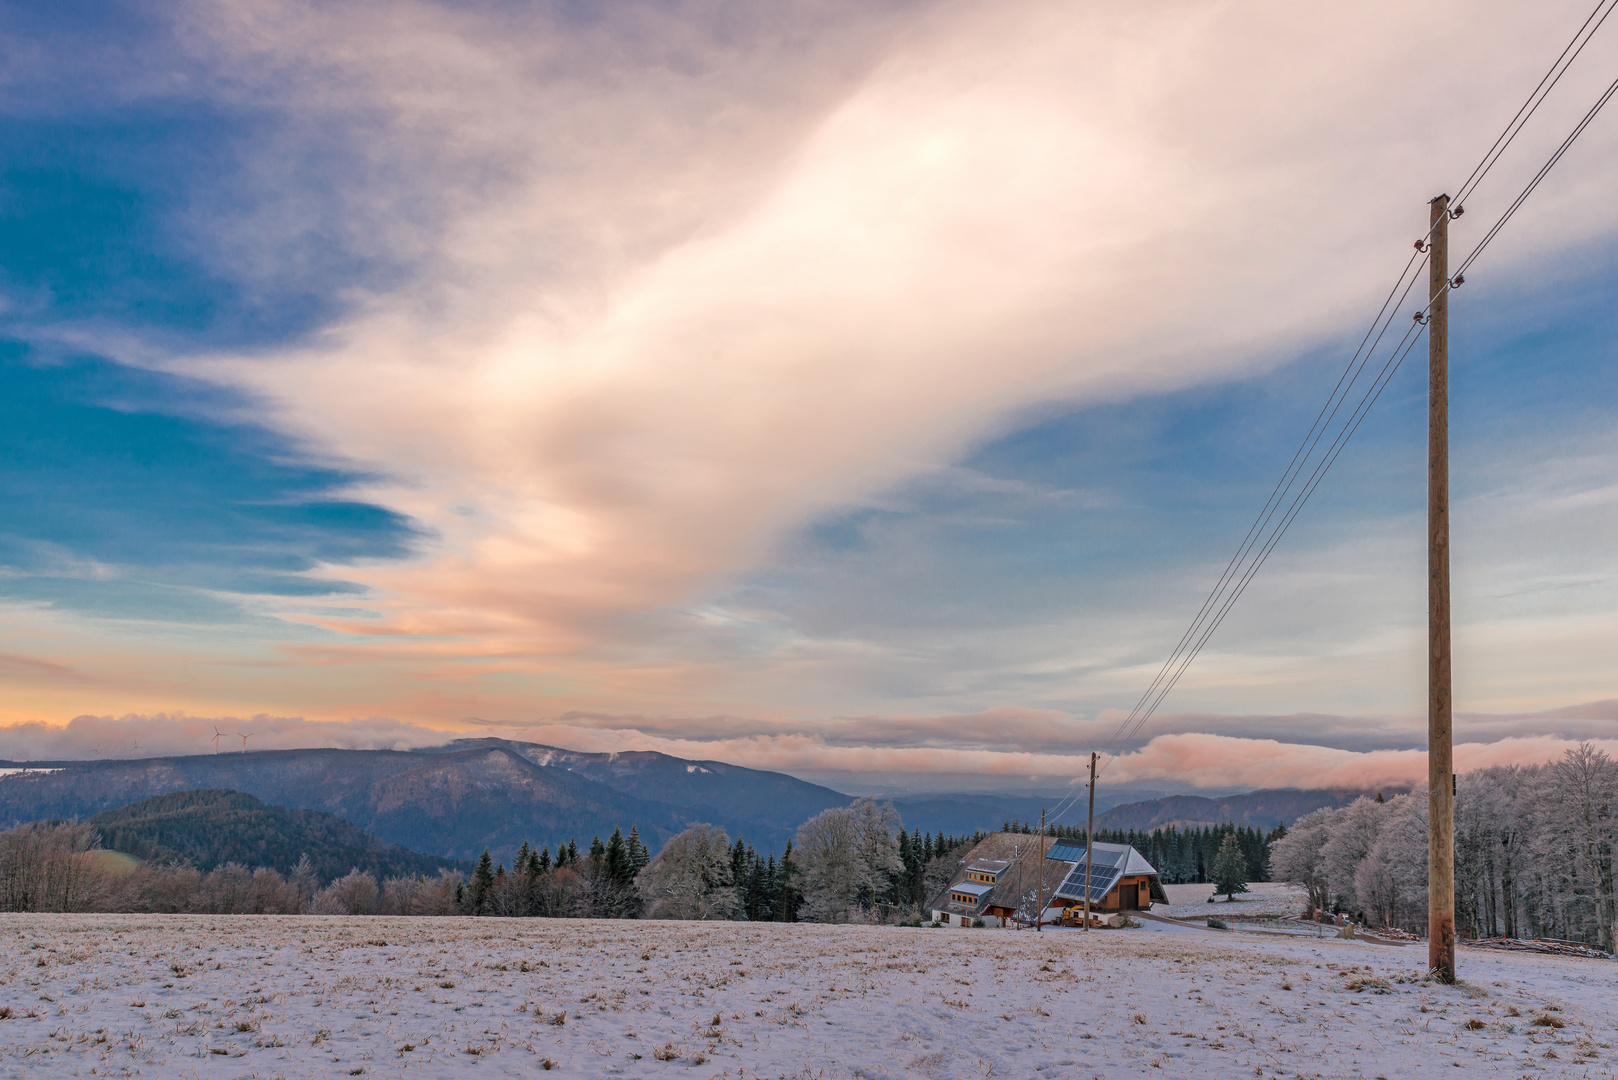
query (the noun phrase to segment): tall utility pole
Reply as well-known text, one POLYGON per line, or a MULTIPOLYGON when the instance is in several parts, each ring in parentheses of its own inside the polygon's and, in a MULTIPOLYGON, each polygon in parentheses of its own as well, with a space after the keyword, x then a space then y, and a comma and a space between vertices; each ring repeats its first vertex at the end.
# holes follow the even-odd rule
POLYGON ((1084 902, 1084 931, 1088 932, 1090 928, 1090 896, 1093 865, 1094 823, 1094 803, 1098 754, 1093 751, 1090 758, 1089 804, 1088 811, 1086 862, 1085 880, 1083 888, 1084 902))
POLYGON ((1447 307, 1449 287, 1447 267, 1449 196, 1442 195, 1430 201, 1429 270, 1429 553, 1429 970, 1434 977, 1445 984, 1455 982, 1454 849, 1454 791, 1452 723, 1449 542, 1448 391, 1447 307))
POLYGON ((1042 808, 1041 815, 1040 838, 1040 851, 1039 858, 1036 864, 1038 876, 1036 887, 1036 902, 1038 906, 1036 917, 1036 931, 1042 931, 1042 920, 1045 907, 1043 885, 1044 864, 1046 851, 1045 846, 1046 816, 1046 810, 1042 808))

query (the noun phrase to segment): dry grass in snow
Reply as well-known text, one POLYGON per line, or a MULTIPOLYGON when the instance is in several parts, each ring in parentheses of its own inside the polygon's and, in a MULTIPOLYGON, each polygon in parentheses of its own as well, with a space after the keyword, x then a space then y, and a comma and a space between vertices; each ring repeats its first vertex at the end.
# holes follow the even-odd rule
POLYGON ((1618 966, 1605 961, 1462 951, 1463 987, 1424 982, 1425 950, 1165 927, 1093 933, 551 920, 0 915, 0 1074, 31 1076, 257 1077, 534 1076, 901 1078, 1198 1076, 1205 1077, 1611 1076, 1618 966))

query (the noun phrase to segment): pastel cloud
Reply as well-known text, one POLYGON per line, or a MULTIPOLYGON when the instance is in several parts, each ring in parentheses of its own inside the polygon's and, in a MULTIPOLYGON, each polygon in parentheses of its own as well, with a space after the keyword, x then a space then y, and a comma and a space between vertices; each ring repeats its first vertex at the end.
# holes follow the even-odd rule
MULTIPOLYGON (((426 528, 419 556, 379 544, 314 571, 373 591, 354 596, 263 595, 230 602, 310 625, 178 643, 137 624, 85 626, 44 607, 0 611, 15 654, 0 719, 187 710, 205 716, 267 712, 265 744, 437 738, 495 716, 500 730, 600 748, 645 745, 778 767, 895 775, 945 769, 993 775, 1075 776, 1102 720, 1077 720, 1073 709, 1134 694, 1149 679, 1204 568, 1131 566, 1126 601, 1080 609, 1065 597, 1014 626, 984 626, 987 605, 868 636, 832 610, 812 630, 777 610, 715 600, 825 514, 886 499, 916 476, 943 476, 969 449, 1050 409, 1072 409, 1206 385, 1279 365, 1355 330, 1419 226, 1423 198, 1455 182, 1584 12, 1573 4, 825 3, 714 10, 702 3, 615 5, 579 18, 565 6, 207 0, 187 4, 176 19, 185 63, 146 64, 109 101, 192 93, 256 119, 224 197, 185 210, 191 245, 247 291, 293 277, 340 313, 314 333, 198 355, 196 343, 84 323, 31 328, 40 336, 246 391, 240 408, 348 479, 320 493, 394 510, 426 528), (315 248, 339 248, 349 272, 322 277, 305 267, 315 248), (399 716, 406 726, 319 727, 335 717, 399 716), (1426 62, 1441 32, 1454 65, 1426 62)), ((1213 712, 1403 708, 1419 697, 1420 636, 1394 598, 1420 600, 1406 536, 1355 534, 1377 557, 1281 551, 1260 587, 1311 596, 1256 613, 1254 595, 1186 679, 1198 707, 1213 712)), ((1477 544, 1457 544, 1458 663, 1470 661, 1460 695, 1478 708, 1525 709, 1613 692, 1602 642, 1613 639, 1611 585, 1578 589, 1578 612, 1545 584, 1569 569, 1564 555, 1467 575, 1477 544), (1533 591, 1537 608, 1468 607, 1468 582, 1533 591)), ((1155 777, 1174 762, 1196 767, 1189 733, 1248 740, 1260 759, 1312 776, 1407 769, 1411 718, 1169 717, 1112 768, 1155 777), (1289 748, 1288 729, 1313 731, 1325 756, 1289 748)), ((1618 209, 1605 192, 1618 157, 1612 125, 1594 128, 1499 244, 1473 286, 1545 269, 1546 253, 1579 238, 1608 240, 1618 209)), ((1495 532, 1494 567, 1578 532, 1608 536, 1613 511, 1610 438, 1575 484, 1565 458, 1516 478, 1527 497, 1495 532)), ((1540 116, 1554 132, 1590 97, 1579 68, 1540 116)), ((1515 183, 1504 165, 1464 222, 1485 222, 1515 183)), ((1242 776, 1242 742, 1204 745, 1205 760, 1242 776)))
MULTIPOLYGON (((1025 746, 1044 743, 1050 723, 1061 723, 1077 734, 1081 745, 1104 745, 1105 734, 1057 716, 1011 710, 961 716, 878 718, 799 727, 722 717, 656 721, 638 717, 573 716, 531 725, 480 725, 449 731, 380 718, 330 722, 291 717, 81 716, 62 727, 31 723, 0 728, 0 759, 19 760, 126 758, 210 752, 216 730, 225 732, 222 749, 242 749, 239 733, 249 732, 251 749, 319 747, 406 749, 440 745, 454 738, 492 736, 592 752, 648 750, 800 775, 854 791, 900 786, 947 788, 960 777, 974 777, 978 786, 1048 790, 1077 784, 1088 769, 1088 751, 1025 746)), ((1362 789, 1418 786, 1425 779, 1426 755, 1423 749, 1353 750, 1265 738, 1186 731, 1160 735, 1103 762, 1102 782, 1111 788, 1161 787, 1220 790, 1277 787, 1362 789)), ((1455 749, 1460 772, 1497 765, 1530 765, 1554 760, 1584 740, 1618 755, 1618 739, 1574 737, 1562 732, 1568 723, 1588 719, 1609 726, 1618 703, 1603 701, 1536 720, 1550 735, 1465 738, 1455 749)), ((1240 727, 1254 718, 1203 717, 1206 726, 1240 727)), ((1466 726, 1488 730, 1487 718, 1472 716, 1466 726)), ((1317 718, 1344 726, 1357 718, 1317 718)))
MULTIPOLYGON (((1515 72, 1545 29, 1545 11, 1364 7, 943 5, 913 13, 820 9, 796 46, 731 50, 722 28, 690 15, 662 45, 645 36, 676 29, 642 8, 592 27, 407 5, 322 9, 265 2, 199 8, 195 48, 229 70, 238 93, 289 111, 290 133, 337 130, 379 168, 336 178, 355 242, 409 266, 409 285, 355 297, 350 317, 276 356, 222 355, 170 365, 249 388, 272 402, 274 422, 342 459, 374 464, 396 479, 361 491, 430 525, 443 543, 425 562, 343 571, 379 589, 381 620, 320 619, 352 636, 439 638, 446 659, 466 653, 555 657, 605 645, 615 616, 674 605, 761 562, 791 527, 947 460, 1030 405, 1109 399, 1252 371, 1349 327, 1420 215, 1419 200, 1463 170, 1515 81, 1462 82, 1469 71, 1515 72), (1476 63, 1443 73, 1414 61, 1438 26, 1476 63), (1445 100, 1447 122, 1435 131, 1417 100, 1445 100)), ((1598 134, 1568 168, 1570 185, 1588 195, 1615 147, 1598 134)), ((1618 210, 1596 201, 1580 227, 1610 231, 1618 210)), ((1531 234, 1543 245, 1559 236, 1554 223, 1531 234)))

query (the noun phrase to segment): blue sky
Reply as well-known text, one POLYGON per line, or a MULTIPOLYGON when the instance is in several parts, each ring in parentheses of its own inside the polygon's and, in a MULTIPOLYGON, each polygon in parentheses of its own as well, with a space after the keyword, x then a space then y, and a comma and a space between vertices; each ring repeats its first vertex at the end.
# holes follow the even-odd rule
MULTIPOLYGON (((487 727, 584 747, 655 746, 860 784, 1053 783, 1114 727, 1184 628, 1313 416, 1440 185, 1454 185, 1583 15, 1564 4, 1462 33, 1452 68, 1408 72, 1397 6, 1305 15, 1277 6, 1189 19, 1173 4, 1116 17, 1088 5, 821 7, 744 19, 694 6, 629 5, 589 20, 563 5, 316 10, 265 4, 5 6, 0 17, 0 663, 15 747, 74 747, 75 732, 263 714, 297 738, 395 744, 487 727), (1480 64, 1498 76, 1429 138, 1410 99, 1451 93, 1480 64)), ((1618 139, 1604 116, 1457 293, 1452 314, 1457 694, 1479 741, 1604 738, 1618 716, 1606 635, 1618 629, 1618 480, 1618 218, 1603 197, 1618 139)), ((1213 737, 1203 756, 1243 755, 1264 739, 1314 750, 1251 754, 1298 781, 1398 774, 1421 741, 1425 360, 1418 348, 1252 589, 1141 739, 1132 779, 1231 788, 1139 748, 1149 738, 1213 737)), ((1618 46, 1602 38, 1454 229, 1463 251, 1584 106, 1618 46)))

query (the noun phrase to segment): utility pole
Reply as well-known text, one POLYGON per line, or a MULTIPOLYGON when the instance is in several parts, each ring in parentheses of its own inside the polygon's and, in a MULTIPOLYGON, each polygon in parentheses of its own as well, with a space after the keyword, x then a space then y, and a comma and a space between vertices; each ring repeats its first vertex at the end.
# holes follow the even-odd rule
POLYGON ((1083 888, 1084 902, 1084 930, 1086 934, 1090 929, 1091 902, 1090 897, 1093 867, 1094 821, 1094 803, 1098 754, 1092 751, 1090 759, 1089 805, 1088 810, 1086 862, 1085 880, 1083 888))
POLYGON ((1455 982, 1454 851, 1454 794, 1450 625, 1447 306, 1450 283, 1447 273, 1449 197, 1443 194, 1430 201, 1429 268, 1429 500, 1428 512, 1429 540, 1429 971, 1439 982, 1455 982))
POLYGON ((1036 887, 1036 902, 1038 906, 1036 917, 1036 931, 1042 932, 1042 924, 1044 905, 1043 879, 1045 855, 1046 810, 1042 808, 1041 814, 1040 839, 1040 851, 1039 858, 1036 864, 1038 877, 1036 887))

